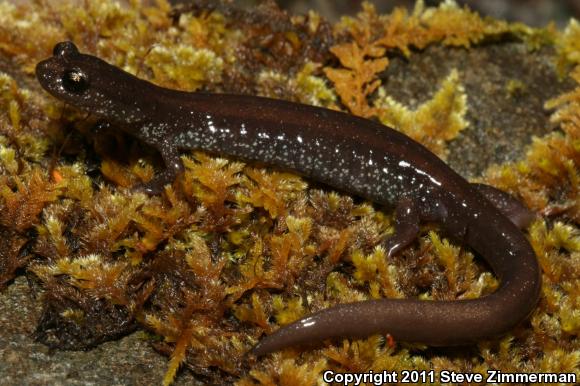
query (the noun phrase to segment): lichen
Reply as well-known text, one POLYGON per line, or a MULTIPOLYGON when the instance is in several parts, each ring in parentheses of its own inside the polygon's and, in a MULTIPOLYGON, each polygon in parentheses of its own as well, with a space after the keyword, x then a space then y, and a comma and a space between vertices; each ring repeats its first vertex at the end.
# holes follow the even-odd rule
MULTIPOLYGON (((428 7, 420 0, 411 12, 401 8, 381 16, 367 3, 356 17, 348 17, 333 26, 314 13, 292 18, 270 3, 248 12, 226 3, 194 5, 173 9, 164 0, 147 7, 135 0, 124 5, 112 0, 98 0, 80 7, 74 2, 0 3, 0 52, 17 66, 0 74, 0 239, 0 287, 8 286, 19 270, 44 288, 44 308, 34 336, 55 349, 86 349, 141 328, 154 335, 151 345, 170 358, 164 384, 171 384, 181 368, 187 368, 214 384, 263 385, 317 384, 324 369, 339 371, 452 369, 458 371, 567 371, 579 373, 580 292, 580 213, 578 164, 580 160, 580 72, 577 22, 573 21, 563 32, 485 18, 448 0, 438 7, 428 7), (71 38, 83 50, 163 86, 188 90, 241 92, 271 96, 342 110, 391 125, 445 156, 447 144, 468 127, 469 90, 463 89, 461 68, 450 72, 430 99, 413 107, 396 102, 382 77, 393 55, 412 56, 431 45, 475 50, 480 43, 501 43, 505 37, 518 40, 532 50, 547 45, 556 49, 554 60, 563 77, 570 76, 577 88, 545 102, 556 130, 533 140, 522 160, 490 167, 481 179, 518 197, 540 216, 528 229, 528 236, 540 262, 544 279, 541 302, 531 318, 502 339, 490 340, 458 356, 398 342, 389 335, 329 341, 314 349, 293 347, 249 363, 244 355, 265 334, 313 312, 341 303, 380 298, 471 299, 493 292, 499 281, 468 251, 446 239, 431 225, 423 225, 416 243, 390 259, 380 245, 393 231, 392 213, 329 190, 321 190, 296 175, 199 152, 182 154, 185 172, 159 196, 147 197, 131 188, 152 178, 161 165, 153 153, 117 131, 91 138, 94 119, 58 102, 32 84, 35 63, 49 55, 55 42, 71 38)), ((509 81, 505 86, 513 97, 532 88, 509 81)))

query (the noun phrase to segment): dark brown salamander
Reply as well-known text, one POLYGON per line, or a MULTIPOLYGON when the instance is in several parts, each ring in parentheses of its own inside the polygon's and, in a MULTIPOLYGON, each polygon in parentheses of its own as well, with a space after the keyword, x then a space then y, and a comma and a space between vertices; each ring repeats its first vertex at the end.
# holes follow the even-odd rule
POLYGON ((317 312, 277 331, 257 344, 252 353, 261 355, 293 345, 315 342, 334 337, 363 337, 378 333, 390 333, 396 340, 418 342, 430 345, 451 345, 466 344, 505 333, 529 315, 538 301, 541 283, 539 267, 533 250, 521 231, 502 212, 508 215, 522 227, 531 221, 530 213, 507 194, 488 186, 470 184, 424 147, 401 133, 375 122, 331 110, 279 100, 251 96, 190 93, 161 88, 110 65, 96 57, 79 53, 73 42, 62 42, 55 46, 53 56, 37 65, 36 72, 39 82, 52 95, 74 106, 98 116, 159 150, 167 168, 144 187, 150 193, 157 192, 183 170, 178 149, 199 149, 249 160, 255 160, 295 171, 307 177, 384 205, 395 204, 395 235, 385 242, 389 257, 416 239, 420 221, 437 221, 449 236, 468 245, 485 258, 502 282, 496 293, 478 299, 451 301, 422 301, 411 299, 385 299, 343 304, 317 312))

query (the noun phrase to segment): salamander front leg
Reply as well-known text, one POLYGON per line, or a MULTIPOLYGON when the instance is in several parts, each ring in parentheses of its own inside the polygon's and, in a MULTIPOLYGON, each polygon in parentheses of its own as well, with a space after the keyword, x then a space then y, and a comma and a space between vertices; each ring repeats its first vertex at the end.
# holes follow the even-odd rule
POLYGON ((184 168, 177 149, 166 141, 157 147, 160 152, 166 167, 161 173, 159 173, 150 181, 137 187, 140 190, 150 195, 158 194, 162 192, 165 185, 172 183, 177 175, 183 172, 184 168))
POLYGON ((395 212, 395 233, 386 242, 385 246, 389 257, 392 256, 414 241, 418 235, 419 229, 419 212, 417 206, 413 200, 409 198, 403 198, 397 205, 395 212))

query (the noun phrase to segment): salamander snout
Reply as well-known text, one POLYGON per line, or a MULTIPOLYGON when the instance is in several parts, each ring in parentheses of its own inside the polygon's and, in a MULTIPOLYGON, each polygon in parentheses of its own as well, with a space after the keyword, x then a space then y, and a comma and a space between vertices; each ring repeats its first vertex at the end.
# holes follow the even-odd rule
POLYGON ((90 85, 90 78, 85 61, 75 45, 69 41, 65 41, 56 44, 53 49, 53 56, 38 63, 36 67, 36 72, 37 78, 43 88, 55 96, 70 102, 88 90, 90 85))
POLYGON ((53 88, 57 82, 57 77, 60 72, 60 67, 57 62, 54 61, 53 58, 49 58, 38 63, 36 66, 35 72, 38 80, 43 88, 52 93, 53 88))

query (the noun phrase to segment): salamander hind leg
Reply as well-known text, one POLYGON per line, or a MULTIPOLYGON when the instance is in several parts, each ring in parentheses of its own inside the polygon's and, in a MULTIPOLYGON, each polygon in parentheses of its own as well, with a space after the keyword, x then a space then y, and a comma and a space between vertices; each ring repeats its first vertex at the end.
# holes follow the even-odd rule
POLYGON ((385 243, 385 247, 390 258, 415 240, 419 231, 419 223, 420 219, 418 206, 416 204, 411 198, 404 198, 399 201, 395 210, 395 232, 385 243))
POLYGON ((476 183, 472 183, 471 186, 481 194, 489 201, 505 216, 513 223, 521 229, 527 228, 530 223, 534 220, 536 216, 534 212, 530 210, 522 203, 510 194, 489 185, 476 183))
POLYGON ((150 195, 158 194, 162 192, 165 185, 172 183, 177 175, 183 172, 184 168, 177 149, 167 141, 157 146, 156 146, 160 152, 166 167, 163 171, 155 175, 153 179, 146 183, 138 185, 135 189, 142 191, 150 195))

